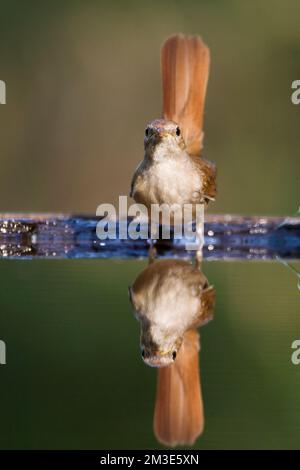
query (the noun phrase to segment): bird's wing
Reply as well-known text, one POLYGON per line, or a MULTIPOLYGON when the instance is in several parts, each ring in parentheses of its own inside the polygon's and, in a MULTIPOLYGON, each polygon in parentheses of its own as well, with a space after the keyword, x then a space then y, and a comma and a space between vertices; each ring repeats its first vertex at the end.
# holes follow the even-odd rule
POLYGON ((163 96, 163 114, 165 119, 175 121, 182 129, 183 135, 187 148, 189 155, 199 155, 202 147, 203 127, 203 117, 206 91, 209 73, 210 55, 209 50, 202 40, 199 36, 185 36, 181 34, 172 36, 166 40, 161 49, 161 65, 163 96))

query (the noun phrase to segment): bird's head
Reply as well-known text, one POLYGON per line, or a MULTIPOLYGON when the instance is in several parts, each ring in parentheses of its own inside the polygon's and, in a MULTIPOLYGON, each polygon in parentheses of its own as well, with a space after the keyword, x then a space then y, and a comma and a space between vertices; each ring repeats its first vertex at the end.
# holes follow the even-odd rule
POLYGON ((153 155, 157 150, 161 150, 166 151, 169 153, 174 152, 179 152, 185 149, 185 143, 182 135, 182 131, 179 125, 173 121, 169 121, 162 119, 157 119, 150 122, 146 127, 144 140, 145 150, 148 155, 153 155))
POLYGON ((162 367, 170 365, 175 361, 182 342, 182 338, 176 331, 172 332, 162 329, 160 326, 141 321, 141 336, 140 341, 142 360, 148 365, 152 367, 162 367))

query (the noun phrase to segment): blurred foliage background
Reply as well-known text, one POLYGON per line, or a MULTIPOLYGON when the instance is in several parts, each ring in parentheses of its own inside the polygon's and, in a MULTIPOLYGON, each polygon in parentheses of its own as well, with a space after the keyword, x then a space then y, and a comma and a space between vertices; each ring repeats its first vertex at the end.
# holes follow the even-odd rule
MULTIPOLYGON (((299 162, 298 149, 300 108, 291 104, 291 82, 300 78, 300 4, 295 0, 288 0, 284 5, 278 0, 243 2, 239 0, 131 1, 32 1, 0 0, 0 78, 7 84, 7 104, 0 107, 0 160, 1 166, 0 211, 57 211, 95 214, 96 208, 102 202, 117 202, 119 194, 128 194, 132 172, 143 155, 143 135, 146 122, 161 114, 159 51, 162 41, 170 34, 178 31, 202 35, 211 50, 212 61, 205 118, 205 156, 218 164, 218 201, 209 207, 211 212, 255 214, 293 214, 299 206, 299 162)), ((1 299, 0 338, 7 342, 7 365, 0 368, 0 448, 159 448, 152 434, 152 417, 155 387, 155 371, 143 365, 139 355, 138 326, 130 312, 126 289, 145 264, 129 262, 40 261, 28 263, 2 261, 0 265, 1 299)), ((201 361, 206 417, 205 434, 196 443, 196 448, 299 448, 300 414, 300 369, 290 363, 291 344, 300 334, 299 297, 294 276, 279 264, 204 263, 205 273, 217 289, 216 320, 203 329, 201 361)))

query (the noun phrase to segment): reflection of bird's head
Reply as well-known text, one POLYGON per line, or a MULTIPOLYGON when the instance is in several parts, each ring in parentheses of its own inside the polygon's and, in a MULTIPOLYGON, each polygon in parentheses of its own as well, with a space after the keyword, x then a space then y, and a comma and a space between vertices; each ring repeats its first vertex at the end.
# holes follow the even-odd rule
POLYGON ((141 340, 140 338, 141 354, 144 362, 148 365, 154 367, 161 367, 170 365, 175 361, 178 351, 182 343, 182 338, 175 332, 165 331, 158 326, 141 321, 141 340))
MULTIPOLYGON (((150 320, 147 315, 143 314, 142 310, 146 309, 145 300, 143 295, 136 286, 129 287, 129 294, 130 300, 134 308, 136 318, 139 320, 141 329, 140 340, 141 355, 144 362, 148 365, 154 367, 162 367, 172 364, 175 360, 182 342, 182 338, 177 328, 170 328, 170 324, 162 325, 150 320)), ((151 303, 160 300, 160 295, 156 296, 153 292, 151 298, 146 300, 147 305, 151 307, 151 303)), ((148 291, 152 291, 151 286, 150 287, 148 291)), ((145 288, 149 287, 146 283, 145 288)))
POLYGON ((185 145, 184 140, 182 136, 182 132, 179 126, 175 122, 171 121, 167 121, 163 119, 156 119, 148 124, 145 130, 145 136, 144 140, 145 148, 146 152, 151 153, 158 147, 162 148, 166 151, 170 152, 175 151, 180 151, 184 149, 185 145))

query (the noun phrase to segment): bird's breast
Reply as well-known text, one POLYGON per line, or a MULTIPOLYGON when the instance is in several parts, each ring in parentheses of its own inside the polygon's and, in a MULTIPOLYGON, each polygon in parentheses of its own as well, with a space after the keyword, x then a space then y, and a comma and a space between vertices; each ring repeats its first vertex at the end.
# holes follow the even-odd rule
POLYGON ((195 203, 200 199, 202 191, 202 178, 200 172, 196 171, 191 161, 187 158, 170 158, 166 157, 160 161, 152 164, 145 173, 144 176, 150 200, 152 204, 178 204, 182 205, 186 203, 195 203))

